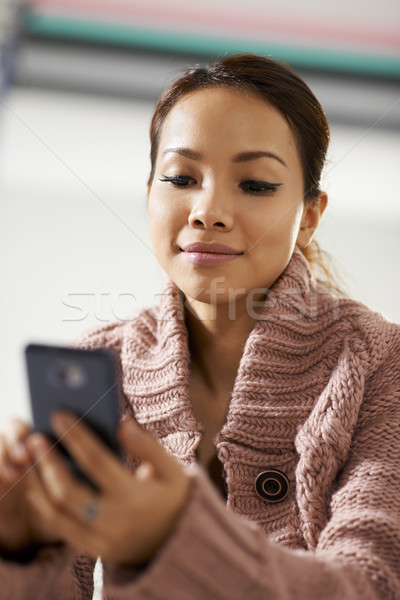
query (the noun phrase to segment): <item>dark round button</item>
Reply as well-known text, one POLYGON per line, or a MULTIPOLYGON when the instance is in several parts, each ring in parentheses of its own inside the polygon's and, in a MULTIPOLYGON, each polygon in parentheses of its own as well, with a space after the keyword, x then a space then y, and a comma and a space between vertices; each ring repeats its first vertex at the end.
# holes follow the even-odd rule
POLYGON ((289 490, 289 482, 286 476, 281 471, 275 470, 262 471, 256 478, 255 483, 255 490, 258 496, 263 500, 271 503, 282 502, 286 497, 289 490))

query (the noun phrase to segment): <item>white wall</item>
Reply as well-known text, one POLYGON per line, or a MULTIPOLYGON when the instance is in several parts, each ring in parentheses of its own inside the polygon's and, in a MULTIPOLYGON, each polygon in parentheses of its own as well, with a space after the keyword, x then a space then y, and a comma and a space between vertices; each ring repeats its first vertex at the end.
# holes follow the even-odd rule
MULTIPOLYGON (((0 309, 2 318, 0 360, 0 425, 9 415, 27 416, 28 409, 22 348, 29 341, 68 343, 82 331, 100 321, 126 317, 137 308, 150 303, 162 284, 163 276, 150 247, 146 221, 145 184, 149 168, 147 130, 152 107, 146 103, 105 99, 50 92, 15 89, 8 94, 5 105, 0 106, 0 279, 2 286, 0 309)), ((400 135, 380 131, 333 127, 332 148, 325 181, 332 203, 323 220, 319 239, 323 247, 332 251, 347 277, 353 296, 400 322, 398 263, 400 211, 397 188, 400 135)))

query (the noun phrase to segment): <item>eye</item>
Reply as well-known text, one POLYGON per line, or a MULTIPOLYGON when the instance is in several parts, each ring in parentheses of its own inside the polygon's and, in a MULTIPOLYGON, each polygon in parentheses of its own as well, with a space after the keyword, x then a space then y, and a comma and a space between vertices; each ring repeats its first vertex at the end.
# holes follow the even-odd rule
POLYGON ((187 187, 192 183, 196 183, 194 179, 192 177, 184 175, 176 175, 172 176, 162 175, 163 176, 159 178, 159 181, 164 182, 170 183, 174 186, 179 187, 187 187))
POLYGON ((276 192, 278 188, 283 184, 281 183, 274 183, 258 180, 247 180, 238 185, 242 190, 248 193, 255 195, 271 195, 276 192))

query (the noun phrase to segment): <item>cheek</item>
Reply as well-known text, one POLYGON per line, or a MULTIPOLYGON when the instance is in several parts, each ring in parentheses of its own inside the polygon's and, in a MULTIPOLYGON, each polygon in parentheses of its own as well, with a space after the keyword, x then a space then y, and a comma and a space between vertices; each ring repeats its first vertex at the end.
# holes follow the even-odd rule
POLYGON ((148 219, 151 239, 154 247, 161 247, 165 244, 169 244, 174 235, 176 237, 177 233, 182 226, 184 221, 184 211, 180 208, 176 202, 169 202, 168 199, 159 199, 156 194, 150 194, 148 205, 148 219))
POLYGON ((148 207, 148 215, 150 230, 156 230, 158 229, 169 220, 169 215, 170 211, 168 203, 161 201, 157 198, 157 194, 150 194, 149 198, 148 207))
POLYGON ((259 215, 257 219, 253 221, 252 225, 253 231, 257 233, 255 236, 260 242, 268 245, 272 244, 276 247, 292 246, 296 240, 302 214, 302 202, 295 205, 286 204, 282 206, 283 203, 275 206, 270 205, 264 216, 259 215))
POLYGON ((149 228, 150 236, 153 248, 156 254, 159 255, 159 251, 162 247, 161 241, 162 239, 161 233, 163 229, 163 223, 165 222, 165 218, 161 209, 160 204, 155 201, 150 194, 148 204, 148 216, 149 228))

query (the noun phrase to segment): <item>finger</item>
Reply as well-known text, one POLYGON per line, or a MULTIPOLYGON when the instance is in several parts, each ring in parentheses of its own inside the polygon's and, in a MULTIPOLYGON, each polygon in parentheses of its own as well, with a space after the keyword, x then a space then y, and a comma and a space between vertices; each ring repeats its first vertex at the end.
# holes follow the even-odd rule
POLYGON ((119 433, 121 443, 130 457, 135 457, 151 464, 157 475, 166 479, 170 479, 180 472, 180 466, 172 456, 168 454, 159 441, 141 427, 132 419, 121 422, 119 433))
POLYGON ((9 460, 17 465, 25 465, 29 460, 29 455, 26 449, 25 442, 31 431, 31 427, 26 423, 19 419, 10 419, 6 425, 4 432, 4 438, 7 449, 9 460))
POLYGON ((96 531, 72 516, 64 513, 54 506, 46 495, 37 490, 29 490, 27 493, 27 500, 33 513, 41 525, 41 527, 49 536, 54 536, 76 548, 78 551, 83 552, 97 558, 98 551, 101 547, 101 542, 98 538, 96 531))
POLYGON ((100 489, 111 489, 120 483, 121 476, 123 472, 122 463, 115 455, 89 427, 83 421, 68 413, 64 413, 58 412, 52 416, 52 424, 56 432, 63 444, 86 474, 97 484, 100 489))
POLYGON ((29 470, 30 464, 29 455, 25 463, 16 463, 10 455, 9 450, 9 445, 6 441, 3 434, 0 438, 0 482, 9 486, 18 482, 19 479, 29 470))
POLYGON ((35 460, 35 466, 39 473, 40 481, 47 496, 52 505, 62 512, 79 518, 82 508, 92 501, 93 497, 93 492, 89 487, 82 484, 76 479, 60 454, 56 447, 52 446, 41 434, 33 434, 29 440, 29 449, 35 460))
POLYGON ((0 439, 0 481, 9 484, 14 482, 18 477, 21 471, 15 467, 10 459, 8 452, 6 443, 3 435, 0 439))

